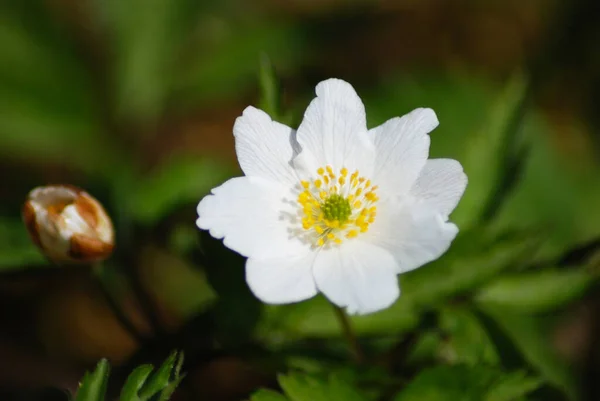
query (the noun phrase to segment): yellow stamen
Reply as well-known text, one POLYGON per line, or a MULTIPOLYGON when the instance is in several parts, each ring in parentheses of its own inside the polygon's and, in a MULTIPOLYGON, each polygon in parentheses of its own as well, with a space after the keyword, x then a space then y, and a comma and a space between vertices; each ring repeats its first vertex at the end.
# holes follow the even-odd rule
POLYGON ((337 175, 332 166, 319 167, 316 171, 318 178, 300 181, 301 189, 297 196, 297 200, 300 212, 300 225, 306 234, 305 238, 318 247, 342 244, 344 240, 350 240, 369 230, 370 225, 376 220, 377 202, 378 198, 375 192, 378 188, 367 178, 360 176, 357 170, 350 174, 346 167, 341 167, 337 175))

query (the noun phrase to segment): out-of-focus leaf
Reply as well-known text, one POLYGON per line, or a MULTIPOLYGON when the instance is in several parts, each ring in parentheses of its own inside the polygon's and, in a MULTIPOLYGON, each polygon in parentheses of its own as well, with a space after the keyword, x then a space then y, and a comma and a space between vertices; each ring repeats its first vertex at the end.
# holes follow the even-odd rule
POLYGON ((138 393, 145 383, 147 379, 153 370, 153 366, 149 365, 141 365, 134 370, 128 377, 121 391, 119 401, 139 401, 140 399, 138 393))
POLYGON ((462 162, 466 152, 464 142, 472 140, 485 122, 489 110, 493 103, 497 88, 490 81, 472 74, 444 74, 429 72, 416 73, 390 76, 385 79, 380 86, 373 88, 356 88, 366 104, 369 126, 374 127, 393 117, 399 116, 419 107, 431 107, 437 115, 441 125, 431 133, 431 157, 439 157, 454 158, 462 162))
MULTIPOLYGON (((263 314, 256 335, 266 342, 275 346, 304 337, 337 337, 341 335, 341 331, 339 322, 330 303, 323 296, 318 296, 310 300, 295 304, 283 306, 263 305, 263 314)), ((419 321, 418 315, 410 303, 398 301, 391 307, 380 312, 361 316, 351 316, 352 327, 358 335, 364 335, 385 333, 389 335, 404 332, 416 326, 419 321)))
POLYGON ((493 382, 498 373, 492 370, 483 367, 475 368, 470 368, 465 366, 458 365, 454 366, 439 366, 423 370, 394 398, 394 401, 446 401, 450 400, 473 401, 481 401, 493 382))
POLYGON ((497 191, 504 179, 503 175, 509 171, 508 166, 516 154, 517 135, 521 129, 524 113, 523 109, 528 82, 522 74, 516 73, 508 82, 504 90, 489 113, 489 119, 480 133, 467 143, 467 152, 461 162, 469 179, 469 184, 457 210, 452 216, 459 221, 473 223, 483 215, 490 203, 495 201, 495 197, 501 196, 497 191), (469 215, 462 217, 461 213, 469 215))
POLYGON ((535 120, 531 122, 533 128, 527 131, 530 151, 519 185, 504 206, 494 223, 499 229, 519 229, 525 227, 538 227, 543 230, 548 240, 537 257, 547 260, 555 258, 574 247, 597 238, 600 234, 600 210, 597 206, 600 202, 600 185, 598 185, 598 173, 600 166, 589 147, 579 145, 580 149, 575 155, 568 143, 564 146, 557 138, 564 142, 576 137, 578 141, 584 141, 589 134, 579 126, 570 127, 569 135, 558 135, 555 127, 537 115, 535 120))
POLYGON ((110 369, 108 361, 104 359, 98 363, 96 368, 92 373, 87 372, 83 378, 76 396, 75 401, 105 401, 105 396, 110 369))
POLYGON ((194 25, 191 21, 199 17, 203 2, 196 2, 188 0, 112 0, 108 1, 97 1, 94 15, 107 33, 113 54, 113 82, 116 95, 116 103, 118 114, 128 120, 139 122, 156 122, 163 110, 172 85, 171 77, 177 75, 180 54, 186 39, 194 25))
POLYGON ((209 283, 218 295, 217 302, 212 310, 217 319, 217 334, 220 344, 226 344, 230 346, 236 346, 240 344, 246 344, 251 338, 260 314, 261 303, 250 291, 245 278, 244 268, 245 258, 225 247, 221 241, 213 238, 203 230, 200 235, 202 252, 197 254, 197 264, 204 266, 209 283))
POLYGON ((161 366, 147 381, 144 385, 139 394, 141 400, 149 400, 149 399, 167 388, 171 382, 179 379, 180 370, 183 362, 183 355, 177 352, 173 352, 161 366))
POLYGON ((518 371, 509 373, 483 365, 470 367, 462 365, 455 365, 451 366, 439 366, 422 370, 414 380, 407 385, 394 399, 394 401, 415 401, 419 400, 438 401, 458 400, 465 401, 512 401, 517 400, 538 388, 541 384, 539 379, 527 376, 522 372, 518 371))
POLYGON ((483 401, 513 401, 518 400, 542 386, 543 382, 540 378, 529 376, 524 371, 515 371, 500 378, 488 392, 483 401))
POLYGON ((570 271, 564 270, 542 270, 542 271, 505 275, 492 282, 477 293, 476 298, 477 302, 508 308, 523 313, 535 313, 546 312, 563 306, 581 296, 594 281, 595 277, 587 272, 579 270, 570 271))
POLYGON ((548 338, 548 332, 537 318, 516 313, 511 309, 488 306, 481 309, 497 323, 500 328, 514 344, 522 354, 527 362, 537 369, 544 379, 567 395, 570 400, 579 400, 578 389, 574 374, 566 363, 558 357, 548 338))
POLYGON ((486 283, 502 271, 528 262, 529 258, 540 242, 538 238, 530 233, 514 233, 500 239, 486 239, 485 234, 477 230, 459 235, 446 255, 427 265, 401 276, 401 283, 404 291, 403 302, 411 302, 417 305, 430 306, 451 296, 474 289, 486 283))
POLYGON ((82 62, 78 59, 67 34, 61 31, 53 22, 53 16, 48 10, 48 5, 38 0, 29 2, 4 2, 0 8, 0 157, 40 162, 51 162, 65 164, 93 174, 106 174, 104 170, 115 165, 119 160, 109 136, 104 133, 101 126, 94 85, 82 62))
POLYGON ((264 52, 260 57, 259 74, 259 85, 260 89, 259 108, 269 114, 271 118, 280 122, 279 86, 274 67, 269 58, 264 52))
POLYGON ((154 294, 160 304, 179 318, 185 320, 209 307, 216 299, 216 295, 209 283, 203 271, 190 264, 187 260, 156 247, 146 247, 140 251, 140 260, 144 270, 140 273, 142 282, 148 290, 154 294))
POLYGON ((288 398, 277 392, 272 390, 265 389, 261 389, 256 392, 250 397, 250 401, 288 401, 288 398))
POLYGON ((443 347, 445 360, 446 359, 455 364, 463 364, 471 366, 478 366, 483 364, 490 366, 498 365, 499 359, 493 343, 488 336, 484 328, 480 323, 476 315, 465 308, 453 307, 445 307, 440 312, 440 329, 450 337, 449 342, 443 347))
POLYGON ((360 393, 350 384, 343 381, 335 375, 326 380, 303 374, 295 373, 286 375, 279 375, 278 378, 279 383, 287 397, 292 401, 364 401, 365 397, 360 393))
POLYGON ((233 169, 225 164, 207 158, 180 156, 160 166, 154 171, 142 178, 129 193, 130 197, 129 201, 135 219, 147 225, 155 223, 174 207, 193 202, 197 202, 213 188, 219 185, 233 175, 233 169))
POLYGON ((0 272, 20 269, 31 266, 41 266, 50 264, 32 242, 21 220, 0 219, 0 272))
POLYGON ((406 358, 405 362, 407 366, 423 366, 425 365, 439 362, 439 358, 440 350, 443 349, 443 344, 444 340, 439 330, 436 329, 420 333, 414 344, 411 348, 406 358))
POLYGON ((175 77, 180 96, 196 102, 228 97, 246 90, 254 85, 256 74, 256 63, 261 53, 269 54, 280 69, 289 69, 296 65, 299 55, 306 56, 308 51, 303 32, 297 27, 291 24, 282 24, 271 19, 267 21, 256 20, 251 24, 240 21, 229 21, 212 16, 210 21, 205 21, 205 29, 215 28, 206 32, 205 36, 211 39, 208 43, 200 44, 194 52, 199 56, 185 72, 175 77))
POLYGON ((180 375, 176 378, 170 383, 160 392, 160 396, 158 397, 157 401, 168 401, 185 376, 186 375, 181 375, 177 374, 180 375))

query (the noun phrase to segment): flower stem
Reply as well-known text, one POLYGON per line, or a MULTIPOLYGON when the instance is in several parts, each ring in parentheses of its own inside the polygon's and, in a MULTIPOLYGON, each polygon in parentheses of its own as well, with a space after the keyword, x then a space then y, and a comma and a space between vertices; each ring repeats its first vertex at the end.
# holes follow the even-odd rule
POLYGON ((342 330, 343 335, 345 339, 348 343, 354 361, 358 364, 362 364, 364 361, 364 354, 362 349, 352 328, 350 320, 348 315, 343 309, 332 303, 331 304, 338 319, 342 330))
POLYGON ((146 342, 146 338, 145 337, 126 316, 125 314, 111 292, 107 287, 102 275, 103 266, 100 262, 92 266, 92 275, 98 285, 98 287, 109 307, 120 324, 140 345, 146 342))

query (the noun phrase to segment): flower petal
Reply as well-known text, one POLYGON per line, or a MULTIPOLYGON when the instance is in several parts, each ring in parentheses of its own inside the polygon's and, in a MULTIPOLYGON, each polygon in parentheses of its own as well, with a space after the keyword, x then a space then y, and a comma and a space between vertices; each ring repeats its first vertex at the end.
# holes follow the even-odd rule
POLYGON ((467 177, 461 165, 458 161, 450 159, 430 159, 426 163, 419 176, 416 182, 411 189, 411 194, 428 207, 437 211, 446 217, 454 210, 463 194, 467 184, 467 177))
POLYGON ((302 122, 297 132, 297 139, 302 149, 300 155, 294 161, 294 166, 310 173, 314 173, 318 167, 330 165, 335 169, 346 167, 350 169, 359 169, 363 175, 371 172, 374 155, 374 147, 367 134, 365 107, 350 83, 337 79, 329 79, 318 84, 316 88, 317 97, 311 102, 306 111, 302 122))
POLYGON ((312 274, 312 266, 316 254, 307 250, 303 253, 286 257, 266 259, 251 257, 246 261, 246 280, 253 293, 263 302, 270 304, 283 304, 301 301, 313 297, 318 293, 312 274))
POLYGON ((432 210, 421 204, 395 205, 390 202, 384 202, 378 208, 378 217, 370 227, 369 232, 365 235, 367 240, 389 251, 394 257, 398 264, 397 273, 403 273, 417 268, 438 258, 445 253, 458 232, 457 226, 452 223, 446 222, 444 217, 436 211, 432 210))
POLYGON ((255 176, 292 184, 297 183, 298 179, 291 165, 291 161, 295 153, 293 148, 299 149, 295 137, 295 130, 271 119, 267 113, 250 106, 245 109, 242 116, 237 118, 233 128, 236 151, 239 163, 246 176, 255 176))
POLYGON ((327 298, 340 307, 346 307, 349 314, 364 314, 374 312, 390 306, 398 297, 400 292, 396 276, 397 264, 392 255, 387 251, 372 244, 360 241, 353 241, 351 245, 321 251, 315 260, 313 272, 318 288, 327 298))
POLYGON ((433 110, 425 108, 419 108, 402 117, 393 118, 381 125, 369 131, 375 144, 376 158, 372 180, 389 193, 406 194, 416 180, 428 157, 430 139, 427 134, 438 125, 438 120, 433 110))
POLYGON ((244 256, 265 258, 297 254, 305 250, 307 246, 289 234, 290 223, 285 214, 295 212, 289 203, 290 196, 287 188, 266 179, 258 177, 237 177, 229 180, 222 185, 212 190, 213 194, 205 197, 199 204, 197 209, 199 217, 196 222, 199 228, 208 230, 212 236, 219 239, 224 237, 224 245, 244 256))

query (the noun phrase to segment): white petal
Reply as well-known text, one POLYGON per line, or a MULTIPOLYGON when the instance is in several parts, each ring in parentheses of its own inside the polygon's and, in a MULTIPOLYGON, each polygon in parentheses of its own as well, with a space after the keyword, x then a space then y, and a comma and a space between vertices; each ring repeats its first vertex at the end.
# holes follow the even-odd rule
POLYGON ((378 206, 378 217, 370 227, 365 239, 389 251, 395 258, 398 264, 397 273, 403 273, 417 268, 438 258, 445 253, 458 232, 457 226, 445 221, 445 217, 434 210, 429 209, 420 204, 404 205, 395 205, 389 202, 382 202, 378 206))
POLYGON ((454 209, 457 205, 465 190, 467 183, 467 178, 460 163, 458 161, 450 159, 429 159, 422 170, 416 182, 411 189, 411 194, 426 206, 435 210, 447 217, 454 209))
POLYGON ((424 108, 416 109, 400 118, 393 118, 381 125, 369 131, 376 147, 376 160, 372 180, 388 192, 402 195, 407 193, 416 180, 428 157, 430 139, 428 135, 439 123, 433 110, 424 108))
POLYGON ((231 249, 247 257, 258 257, 265 258, 297 254, 306 249, 306 245, 291 236, 289 232, 290 224, 286 214, 290 212, 289 200, 290 196, 286 188, 266 179, 258 177, 237 177, 229 180, 222 185, 212 190, 213 195, 206 196, 199 204, 197 209, 199 217, 196 222, 199 228, 208 230, 212 236, 219 239, 224 237, 224 244, 231 249))
POLYGON ((306 111, 302 122, 297 132, 297 139, 302 150, 298 158, 294 160, 294 166, 299 169, 314 173, 318 167, 330 165, 336 170, 346 166, 349 170, 359 169, 363 175, 371 173, 374 154, 374 147, 367 133, 365 108, 362 102, 351 85, 344 81, 337 79, 329 79, 318 84, 316 88, 317 97, 311 102, 306 111))
POLYGON ((346 307, 349 314, 364 314, 374 312, 390 306, 398 297, 400 292, 396 276, 397 264, 392 255, 385 250, 372 244, 356 240, 340 247, 321 251, 317 256, 313 269, 315 280, 320 291, 331 301, 341 307, 346 307))
POLYGON ((247 107, 241 116, 237 118, 233 128, 236 151, 239 163, 246 176, 256 176, 293 184, 299 182, 291 165, 294 154, 294 147, 298 147, 295 138, 295 131, 291 128, 274 121, 264 111, 251 107, 247 107))
POLYGON ((247 260, 246 265, 246 279, 250 288, 257 298, 266 303, 271 304, 283 304, 301 301, 312 297, 317 294, 317 290, 312 273, 312 266, 316 253, 307 250, 305 253, 284 257, 268 259, 261 259, 252 257, 247 260))

